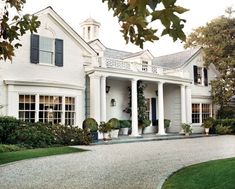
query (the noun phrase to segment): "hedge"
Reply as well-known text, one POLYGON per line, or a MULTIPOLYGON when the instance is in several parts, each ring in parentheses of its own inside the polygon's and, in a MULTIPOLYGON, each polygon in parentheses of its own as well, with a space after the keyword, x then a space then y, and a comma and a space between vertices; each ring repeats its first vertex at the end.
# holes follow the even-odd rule
POLYGON ((85 145, 89 144, 91 140, 90 136, 86 130, 83 130, 77 127, 68 126, 60 125, 54 125, 46 123, 36 122, 38 123, 29 123, 23 122, 11 117, 0 117, 0 143, 7 144, 16 144, 27 147, 31 148, 45 147, 63 145, 81 145, 85 144, 85 145))

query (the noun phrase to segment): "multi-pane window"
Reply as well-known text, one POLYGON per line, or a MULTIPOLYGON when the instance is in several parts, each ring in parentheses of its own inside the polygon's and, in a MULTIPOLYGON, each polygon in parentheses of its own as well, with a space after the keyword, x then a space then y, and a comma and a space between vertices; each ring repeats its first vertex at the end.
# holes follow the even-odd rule
POLYGON ((143 71, 147 72, 148 70, 148 61, 142 61, 142 71, 143 71))
POLYGON ((194 104, 192 104, 192 123, 203 123, 203 122, 206 118, 210 117, 211 113, 211 108, 210 110, 211 105, 210 104, 206 104, 196 103, 194 104))
POLYGON ((202 104, 202 123, 206 118, 210 117, 210 104, 202 104))
POLYGON ((60 96, 46 96, 40 95, 39 100, 39 121, 45 123, 60 124, 62 120, 62 97, 60 96))
POLYGON ((19 110, 18 115, 20 120, 30 122, 35 122, 35 95, 19 95, 19 110))
POLYGON ((19 109, 18 113, 19 119, 24 121, 31 122, 39 121, 39 122, 55 124, 61 124, 62 122, 63 116, 64 118, 63 122, 64 120, 65 125, 75 125, 75 97, 65 97, 65 100, 63 104, 62 96, 39 95, 39 103, 38 101, 36 104, 36 95, 19 95, 19 109), (36 110, 36 107, 37 103, 38 103, 39 110, 36 110), (38 120, 35 120, 36 114, 38 115, 38 120))
POLYGON ((65 125, 74 125, 75 121, 75 98, 73 97, 65 97, 65 125))
POLYGON ((200 104, 192 104, 192 123, 200 123, 200 104))
POLYGON ((202 84, 202 67, 198 67, 197 70, 197 84, 202 84))
POLYGON ((208 72, 207 68, 199 67, 195 65, 193 66, 194 78, 194 84, 199 85, 209 86, 208 85, 208 72))
POLYGON ((42 37, 40 35, 39 42, 39 59, 40 63, 51 64, 53 63, 53 58, 54 40, 52 38, 42 37))

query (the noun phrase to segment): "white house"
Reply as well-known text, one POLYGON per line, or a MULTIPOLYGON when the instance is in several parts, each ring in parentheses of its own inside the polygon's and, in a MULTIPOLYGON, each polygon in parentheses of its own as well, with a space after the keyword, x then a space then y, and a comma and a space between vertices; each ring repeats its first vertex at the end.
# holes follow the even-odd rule
MULTIPOLYGON (((204 68, 201 49, 193 49, 178 53, 160 57, 155 57, 147 50, 134 53, 112 49, 105 46, 98 38, 100 23, 90 18, 81 23, 83 33, 81 37, 50 7, 36 13, 41 23, 37 34, 26 34, 21 39, 22 47, 18 49, 12 63, 1 61, 0 66, 0 114, 12 116, 25 121, 35 122, 39 121, 81 126, 83 120, 87 117, 92 117, 98 121, 106 121, 114 117, 120 119, 132 119, 132 136, 138 136, 137 101, 137 80, 143 81, 147 86, 144 93, 149 105, 149 120, 159 120, 158 134, 165 134, 164 127, 164 118, 171 119, 171 126, 168 132, 180 132, 180 123, 192 123, 194 132, 202 132, 201 123, 205 118, 213 115, 213 107, 210 95, 210 81, 218 74, 212 64, 208 69, 204 68), (123 111, 128 105, 128 87, 131 87, 132 95, 132 117, 123 111)), ((148 130, 151 132, 151 125, 148 130)))

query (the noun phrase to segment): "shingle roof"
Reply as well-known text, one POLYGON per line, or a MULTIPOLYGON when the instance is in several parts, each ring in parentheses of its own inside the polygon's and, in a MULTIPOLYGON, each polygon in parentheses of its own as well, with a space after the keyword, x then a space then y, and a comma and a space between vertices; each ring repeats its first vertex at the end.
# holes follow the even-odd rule
POLYGON ((157 57, 156 56, 153 60, 153 65, 169 68, 175 68, 183 66, 190 58, 200 50, 200 48, 196 48, 192 49, 176 53, 168 55, 157 57))
POLYGON ((108 48, 106 48, 104 52, 104 56, 107 57, 117 59, 123 59, 121 60, 125 59, 141 55, 142 54, 147 51, 141 51, 133 53, 131 52, 124 51, 108 48))
POLYGON ((133 53, 125 51, 118 50, 109 48, 106 48, 104 52, 104 57, 107 57, 115 59, 122 59, 127 56, 133 54, 133 53))

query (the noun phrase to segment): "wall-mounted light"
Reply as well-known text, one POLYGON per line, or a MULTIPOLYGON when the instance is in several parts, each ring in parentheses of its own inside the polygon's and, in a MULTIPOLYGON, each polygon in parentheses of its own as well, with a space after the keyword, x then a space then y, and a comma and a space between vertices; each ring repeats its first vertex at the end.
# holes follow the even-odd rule
POLYGON ((111 106, 116 106, 116 100, 115 99, 111 99, 111 106))
POLYGON ((106 93, 109 93, 110 89, 110 86, 106 86, 106 93))
POLYGON ((156 96, 158 96, 158 90, 155 91, 156 96))

